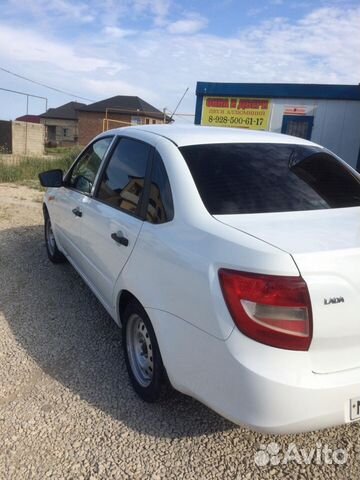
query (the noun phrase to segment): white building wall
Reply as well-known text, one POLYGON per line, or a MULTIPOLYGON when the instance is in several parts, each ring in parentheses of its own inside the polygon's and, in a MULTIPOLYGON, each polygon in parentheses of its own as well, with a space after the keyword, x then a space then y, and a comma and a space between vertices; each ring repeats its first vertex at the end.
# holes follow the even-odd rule
POLYGON ((324 146, 329 149, 342 158, 353 167, 356 168, 360 149, 360 102, 356 101, 336 100, 319 100, 303 99, 277 98, 271 99, 272 105, 272 111, 270 125, 270 131, 281 133, 284 112, 286 107, 293 106, 306 106, 309 111, 308 115, 314 116, 314 122, 311 136, 311 140, 324 146))

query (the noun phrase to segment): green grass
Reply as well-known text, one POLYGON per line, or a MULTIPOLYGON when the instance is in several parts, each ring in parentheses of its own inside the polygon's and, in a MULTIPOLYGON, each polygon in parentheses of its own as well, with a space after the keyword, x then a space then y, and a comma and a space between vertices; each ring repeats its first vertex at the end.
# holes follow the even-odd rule
POLYGON ((0 156, 0 183, 18 183, 40 188, 40 184, 38 178, 38 174, 43 171, 59 168, 66 172, 74 160, 79 153, 79 148, 71 148, 73 149, 68 149, 60 154, 58 152, 50 158, 44 157, 23 157, 15 161, 0 156))
POLYGON ((72 146, 70 147, 45 147, 45 150, 46 154, 57 155, 64 155, 71 154, 74 150, 78 150, 81 148, 72 146))

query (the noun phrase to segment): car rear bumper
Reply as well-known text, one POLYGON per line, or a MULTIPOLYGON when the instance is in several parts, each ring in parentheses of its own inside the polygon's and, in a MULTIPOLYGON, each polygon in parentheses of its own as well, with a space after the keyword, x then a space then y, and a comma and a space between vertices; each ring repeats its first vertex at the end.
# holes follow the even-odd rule
POLYGON ((291 433, 314 430, 350 422, 350 399, 360 396, 360 369, 323 375, 313 373, 308 352, 296 352, 277 349, 260 344, 244 336, 235 327, 228 339, 224 341, 213 337, 184 321, 165 312, 149 309, 148 313, 153 322, 165 366, 170 380, 175 388, 196 398, 223 416, 237 424, 245 424, 256 430, 272 433, 291 433))
POLYGON ((245 388, 234 387, 240 397, 245 398, 248 408, 239 410, 238 405, 232 401, 227 402, 224 415, 236 423, 245 423, 254 429, 271 433, 294 433, 321 429, 350 422, 350 400, 360 396, 360 369, 356 369, 332 374, 317 374, 312 371, 310 357, 307 352, 294 352, 270 348, 243 337, 239 331, 235 329, 226 343, 226 348, 228 352, 228 368, 232 370, 234 377, 237 371, 245 388))

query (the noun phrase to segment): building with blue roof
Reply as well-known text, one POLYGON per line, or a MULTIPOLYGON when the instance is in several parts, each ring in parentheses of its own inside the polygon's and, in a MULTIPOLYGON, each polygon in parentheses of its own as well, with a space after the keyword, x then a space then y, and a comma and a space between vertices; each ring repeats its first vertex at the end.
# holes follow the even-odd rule
POLYGON ((195 116, 195 124, 266 130, 305 138, 322 145, 329 149, 342 158, 352 166, 360 171, 360 85, 282 84, 254 83, 229 83, 197 82, 196 94, 197 98, 195 116))

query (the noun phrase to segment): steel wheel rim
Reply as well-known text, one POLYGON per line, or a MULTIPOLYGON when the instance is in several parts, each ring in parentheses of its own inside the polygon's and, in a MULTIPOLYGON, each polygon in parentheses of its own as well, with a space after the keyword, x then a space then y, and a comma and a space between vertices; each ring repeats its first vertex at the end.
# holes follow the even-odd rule
POLYGON ((48 218, 47 225, 47 243, 50 253, 53 255, 55 251, 55 247, 56 243, 55 244, 55 239, 52 228, 50 220, 48 218))
POLYGON ((131 369, 137 381, 141 386, 146 387, 152 382, 154 368, 153 361, 153 351, 149 333, 143 320, 138 314, 132 314, 127 321, 126 330, 126 341, 127 351, 131 369))

